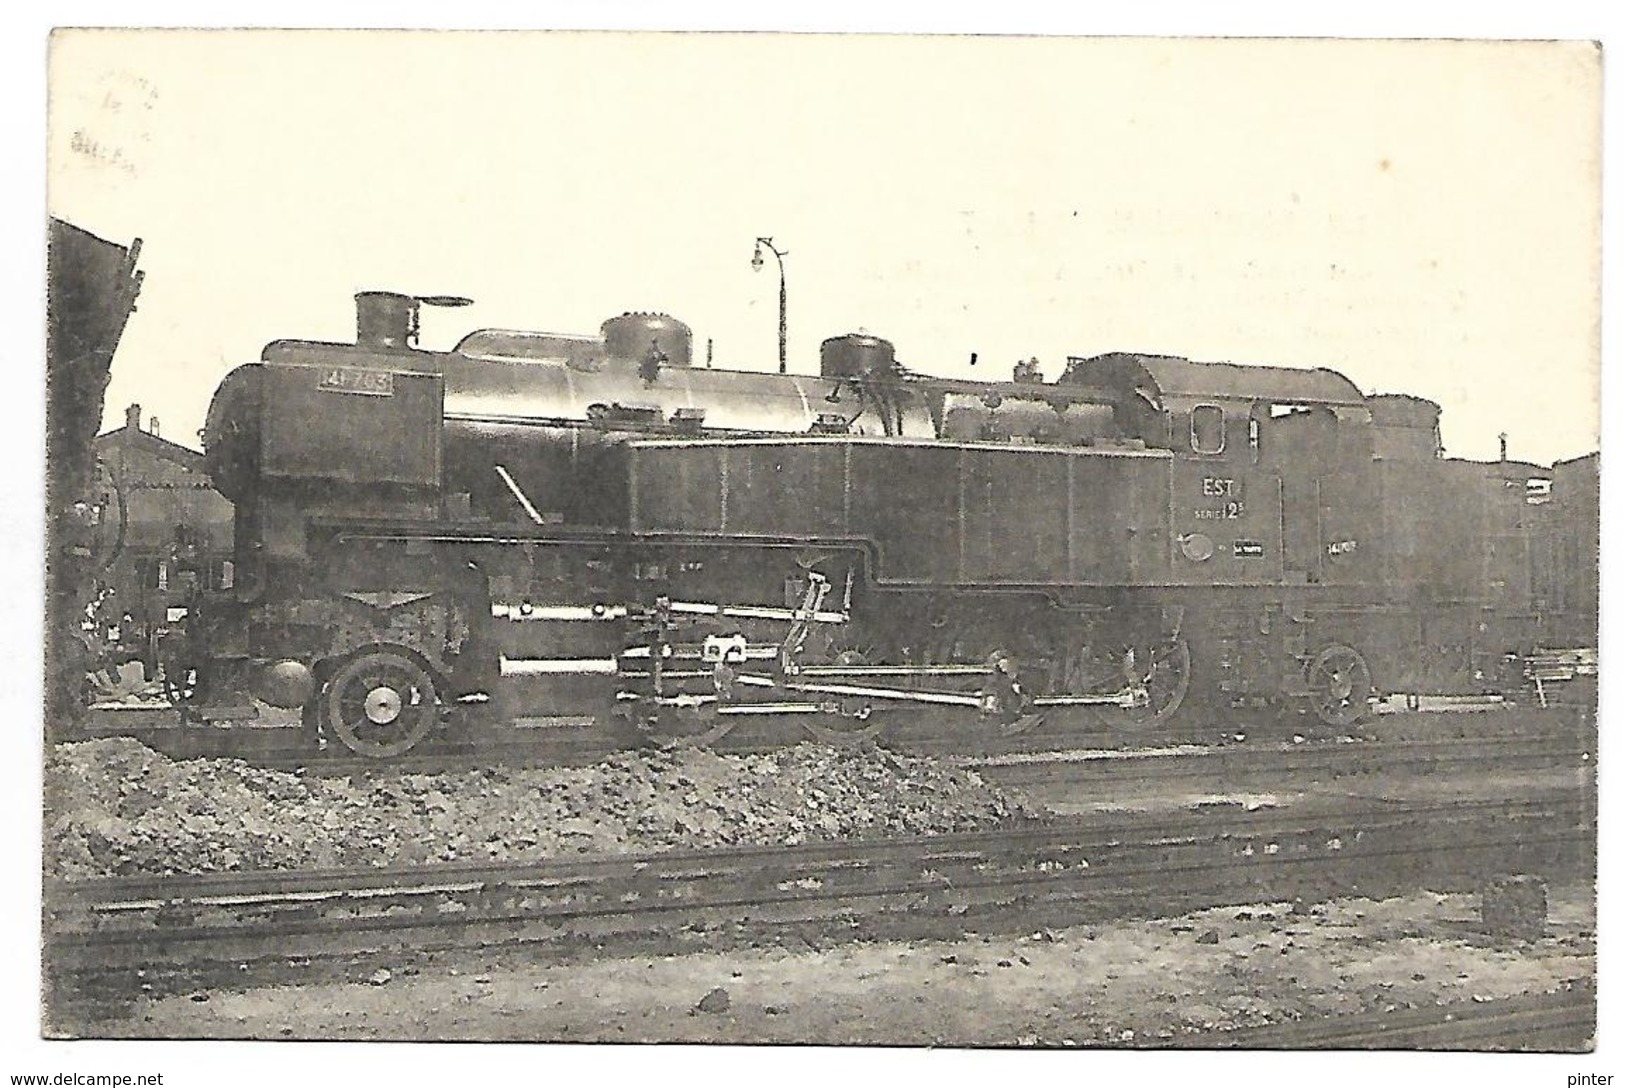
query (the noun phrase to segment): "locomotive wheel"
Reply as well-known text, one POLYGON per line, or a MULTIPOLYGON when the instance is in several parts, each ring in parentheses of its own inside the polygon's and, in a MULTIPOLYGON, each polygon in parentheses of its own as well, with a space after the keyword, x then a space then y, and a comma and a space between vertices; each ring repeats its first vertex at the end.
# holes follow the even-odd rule
POLYGON ((1005 737, 1021 735, 1032 731, 1043 725, 1047 717, 1041 713, 1026 713, 1009 722, 1001 724, 998 731, 1000 736, 1005 737))
POLYGON ((1160 723, 1169 719, 1180 709, 1189 691, 1191 679, 1191 661, 1189 643, 1183 635, 1163 639, 1145 646, 1135 646, 1135 675, 1147 689, 1148 701, 1146 706, 1127 709, 1125 713, 1131 721, 1140 724, 1160 723))
POLYGON ((200 675, 188 630, 180 629, 167 632, 156 639, 152 655, 163 696, 170 706, 186 714, 196 699, 199 687, 200 675))
POLYGON ((1013 655, 1002 649, 997 649, 987 656, 985 663, 992 671, 980 692, 983 719, 994 721, 1001 735, 1010 736, 1029 731, 1043 723, 1043 715, 1031 711, 1031 697, 1020 680, 1020 663, 1013 655))
POLYGON ((1357 722, 1367 714, 1373 687, 1369 668, 1363 656, 1353 648, 1339 643, 1324 648, 1310 664, 1307 674, 1310 707, 1321 722, 1336 727, 1346 727, 1357 722))
POLYGON ((818 716, 808 716, 801 723, 812 737, 824 743, 834 746, 863 744, 875 740, 884 731, 885 721, 884 716, 871 714, 860 718, 842 716, 820 721, 818 716), (840 724, 827 724, 830 719, 840 724))
POLYGON ((645 738, 657 747, 668 749, 690 747, 709 747, 731 732, 738 720, 734 717, 721 715, 711 706, 688 708, 664 707, 657 715, 640 726, 645 738))
POLYGON ((338 669, 323 692, 323 718, 327 727, 347 747, 358 754, 375 758, 389 758, 409 752, 432 728, 438 717, 438 694, 432 676, 408 654, 381 650, 361 653, 338 669))
POLYGON ((198 687, 198 677, 197 670, 178 659, 160 663, 163 695, 170 706, 184 712, 196 698, 198 687))
MULTIPOLYGON (((801 723, 810 735, 821 742, 835 746, 862 744, 876 739, 885 727, 885 714, 874 714, 868 704, 854 699, 843 699, 838 702, 839 713, 835 715, 818 715, 805 717, 801 723)), ((872 655, 860 649, 844 649, 834 655, 833 663, 839 665, 860 665, 869 663, 872 655)))

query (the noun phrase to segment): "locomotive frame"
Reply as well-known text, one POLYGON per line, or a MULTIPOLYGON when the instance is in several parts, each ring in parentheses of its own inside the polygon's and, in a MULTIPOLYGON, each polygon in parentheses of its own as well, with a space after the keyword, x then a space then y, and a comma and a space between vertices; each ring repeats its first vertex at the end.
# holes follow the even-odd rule
POLYGON ((597 338, 482 329, 445 353, 415 347, 418 305, 464 301, 367 291, 357 296, 357 343, 278 341, 220 385, 204 436, 210 474, 237 509, 235 590, 201 599, 166 640, 169 671, 192 678, 183 709, 198 717, 250 716, 256 703, 301 710, 312 733, 379 759, 403 754, 444 726, 469 732, 607 721, 661 742, 712 743, 741 721, 791 721, 826 741, 872 740, 899 709, 958 714, 1002 736, 1084 716, 1132 726, 1245 704, 1275 703, 1344 729, 1366 715, 1371 697, 1397 691, 1484 691, 1517 684, 1524 656, 1553 636, 1562 602, 1549 581, 1551 474, 1537 466, 1442 459, 1436 405, 1413 397, 1366 395, 1335 371, 1218 364, 1127 352, 1071 361, 1054 383, 1022 367, 1010 383, 921 377, 900 366, 890 343, 864 334, 826 340, 818 377, 693 369, 688 327, 660 314, 611 318, 597 338))

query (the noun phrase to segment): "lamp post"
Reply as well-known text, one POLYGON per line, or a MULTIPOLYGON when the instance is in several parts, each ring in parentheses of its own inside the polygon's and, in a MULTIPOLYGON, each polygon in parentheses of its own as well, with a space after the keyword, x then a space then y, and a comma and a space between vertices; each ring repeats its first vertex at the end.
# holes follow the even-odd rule
POLYGON ((758 236, 751 266, 759 271, 764 263, 763 252, 764 247, 773 254, 778 264, 779 278, 779 322, 778 337, 779 359, 779 373, 783 374, 787 372, 787 294, 783 259, 788 253, 777 249, 770 238, 758 236))

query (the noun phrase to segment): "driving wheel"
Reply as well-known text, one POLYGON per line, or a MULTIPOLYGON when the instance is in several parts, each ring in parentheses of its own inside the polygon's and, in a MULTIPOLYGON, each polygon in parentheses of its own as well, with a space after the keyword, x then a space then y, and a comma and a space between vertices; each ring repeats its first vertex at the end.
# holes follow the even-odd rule
POLYGON ((323 695, 325 724, 342 743, 357 754, 377 758, 395 757, 409 751, 432 729, 438 717, 438 696, 432 676, 411 656, 402 652, 382 650, 361 653, 342 666, 333 676, 323 695))
POLYGON ((732 731, 738 720, 736 716, 719 714, 713 704, 691 706, 662 706, 639 722, 639 728, 647 742, 664 749, 689 748, 703 748, 712 746, 732 731))
MULTIPOLYGON (((884 711, 878 711, 865 700, 851 696, 834 701, 832 713, 806 716, 801 723, 811 737, 831 745, 859 745, 877 739, 885 727, 886 717, 884 711)), ((870 663, 870 654, 860 649, 844 649, 834 655, 833 664, 843 666, 860 666, 870 663)))
POLYGON ((1370 670, 1363 656, 1353 648, 1339 643, 1324 648, 1310 663, 1307 675, 1310 707, 1321 722, 1336 727, 1346 727, 1359 721, 1369 711, 1369 700, 1373 690, 1370 670))
POLYGON ((1182 705, 1190 689, 1191 663, 1189 644, 1184 635, 1175 635, 1133 648, 1132 664, 1124 666, 1126 672, 1132 670, 1131 678, 1140 682, 1145 688, 1148 698, 1146 705, 1130 709, 1125 712, 1132 721, 1145 724, 1162 722, 1172 717, 1182 705))

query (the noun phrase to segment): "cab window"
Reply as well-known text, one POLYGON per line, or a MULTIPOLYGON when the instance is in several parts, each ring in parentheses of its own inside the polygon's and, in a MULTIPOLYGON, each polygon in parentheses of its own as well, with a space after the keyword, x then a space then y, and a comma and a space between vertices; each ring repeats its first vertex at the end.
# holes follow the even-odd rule
POLYGON ((1197 405, 1190 410, 1191 447, 1194 452, 1205 455, 1221 454, 1225 448, 1225 422, 1222 408, 1215 405, 1197 405))

